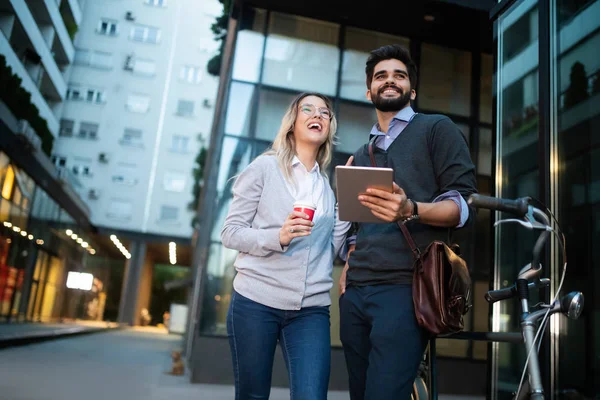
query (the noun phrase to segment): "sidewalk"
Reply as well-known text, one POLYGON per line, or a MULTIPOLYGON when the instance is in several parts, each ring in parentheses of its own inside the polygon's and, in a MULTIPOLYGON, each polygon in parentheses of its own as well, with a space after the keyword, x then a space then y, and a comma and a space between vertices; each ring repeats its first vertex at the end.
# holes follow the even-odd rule
MULTIPOLYGON (((103 334, 78 336, 68 340, 49 341, 34 345, 8 348, 0 352, 0 399, 6 400, 104 400, 111 398, 119 400, 228 400, 234 399, 234 387, 230 385, 190 384, 190 371, 187 367, 183 376, 175 376, 168 373, 172 366, 171 351, 181 349, 183 339, 178 335, 169 334, 145 327, 141 328, 112 329, 103 334)), ((272 388, 270 400, 290 400, 289 388, 272 388)), ((348 391, 329 391, 327 400, 350 400, 348 391)), ((481 398, 461 396, 440 396, 438 400, 485 400, 481 398)))
POLYGON ((119 324, 97 321, 77 321, 61 323, 32 323, 28 322, 18 323, 0 323, 0 349, 7 347, 24 345, 33 343, 85 334, 105 331, 119 328, 119 324))

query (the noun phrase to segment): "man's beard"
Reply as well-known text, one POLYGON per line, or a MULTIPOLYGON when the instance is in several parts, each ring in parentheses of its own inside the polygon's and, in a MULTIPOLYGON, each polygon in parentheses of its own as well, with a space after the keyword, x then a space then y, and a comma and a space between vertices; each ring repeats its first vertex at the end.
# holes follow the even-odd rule
MULTIPOLYGON (((410 92, 403 92, 401 89, 397 88, 400 92, 400 96, 395 98, 387 98, 383 97, 379 94, 372 95, 371 98, 372 102, 378 110, 384 112, 399 111, 405 107, 410 103, 410 92)), ((387 87, 383 88, 381 92, 387 88, 387 87)))

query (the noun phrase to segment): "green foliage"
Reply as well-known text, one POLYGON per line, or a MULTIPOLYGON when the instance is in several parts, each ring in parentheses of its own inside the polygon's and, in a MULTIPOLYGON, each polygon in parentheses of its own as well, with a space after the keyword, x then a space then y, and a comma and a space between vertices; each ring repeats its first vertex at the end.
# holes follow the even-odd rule
POLYGON ((163 319, 163 313, 170 310, 171 304, 187 304, 187 288, 172 289, 167 291, 164 286, 165 283, 172 280, 184 279, 190 277, 190 268, 177 266, 156 264, 153 269, 152 280, 152 289, 149 310, 152 317, 152 324, 162 323, 163 319))
POLYGON ((211 30, 213 33, 216 41, 221 41, 221 44, 218 53, 210 59, 207 65, 207 69, 208 73, 214 76, 219 76, 222 59, 222 55, 224 50, 227 35, 227 31, 229 16, 231 5, 231 0, 219 0, 223 5, 223 14, 215 19, 217 20, 211 25, 211 30))
MULTIPOLYGON (((200 151, 196 157, 195 161, 195 165, 192 172, 194 182, 192 189, 193 200, 188 204, 188 209, 192 211, 197 211, 200 195, 203 185, 203 180, 204 168, 207 156, 207 150, 204 146, 200 151)), ((192 227, 196 227, 198 220, 197 214, 195 215, 192 221, 192 227)))
POLYGON ((65 22, 66 28, 68 32, 70 38, 73 42, 75 36, 78 31, 78 25, 74 22, 65 22))
POLYGON ((31 94, 22 87, 22 79, 12 72, 11 67, 7 65, 5 56, 0 55, 0 87, 4 88, 0 92, 0 98, 7 106, 18 120, 26 120, 40 138, 42 142, 42 149, 47 155, 51 154, 54 138, 48 128, 46 120, 39 115, 39 110, 31 101, 31 94))

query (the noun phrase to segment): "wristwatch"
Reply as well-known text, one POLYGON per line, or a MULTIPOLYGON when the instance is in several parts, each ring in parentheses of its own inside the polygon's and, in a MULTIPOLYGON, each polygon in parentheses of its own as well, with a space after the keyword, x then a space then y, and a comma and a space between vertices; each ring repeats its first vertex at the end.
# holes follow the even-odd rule
POLYGON ((407 201, 411 202, 413 207, 412 209, 413 209, 412 215, 403 220, 403 223, 405 223, 412 220, 417 220, 420 218, 418 212, 418 208, 417 204, 414 200, 410 199, 407 199, 407 201))

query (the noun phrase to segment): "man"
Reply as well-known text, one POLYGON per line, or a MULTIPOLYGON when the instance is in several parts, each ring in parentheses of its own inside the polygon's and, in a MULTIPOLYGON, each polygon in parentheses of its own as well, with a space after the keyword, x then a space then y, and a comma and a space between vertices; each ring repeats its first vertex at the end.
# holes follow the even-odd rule
MULTIPOLYGON (((417 245, 423 250, 432 240, 447 240, 448 229, 465 226, 472 217, 465 199, 477 190, 474 169, 465 139, 456 125, 446 116, 415 113, 409 103, 416 98, 416 67, 407 50, 399 45, 389 45, 372 51, 366 63, 367 98, 375 104, 378 121, 370 132, 374 142, 373 151, 377 166, 394 168, 393 193, 372 189, 358 198, 382 223, 360 223, 340 281, 340 333, 349 374, 351 400, 409 400, 415 377, 427 343, 428 334, 418 326, 415 316, 411 289, 414 257, 398 225, 398 221, 405 223, 417 245)), ((359 166, 371 166, 367 144, 355 153, 349 162, 359 166)))

